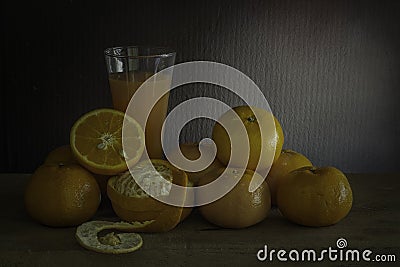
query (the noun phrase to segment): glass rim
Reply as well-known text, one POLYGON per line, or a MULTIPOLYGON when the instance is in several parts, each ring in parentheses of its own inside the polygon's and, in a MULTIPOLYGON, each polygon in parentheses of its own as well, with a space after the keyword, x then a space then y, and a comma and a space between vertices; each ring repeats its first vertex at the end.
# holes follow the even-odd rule
POLYGON ((161 46, 141 45, 131 45, 127 46, 123 46, 109 47, 105 49, 104 50, 105 57, 106 56, 117 58, 130 58, 134 59, 145 58, 154 58, 161 57, 165 58, 173 56, 177 55, 176 54, 176 53, 171 47, 161 46), (116 49, 128 49, 131 48, 138 48, 157 49, 164 50, 167 52, 156 53, 149 55, 118 55, 114 53, 115 48, 116 49))

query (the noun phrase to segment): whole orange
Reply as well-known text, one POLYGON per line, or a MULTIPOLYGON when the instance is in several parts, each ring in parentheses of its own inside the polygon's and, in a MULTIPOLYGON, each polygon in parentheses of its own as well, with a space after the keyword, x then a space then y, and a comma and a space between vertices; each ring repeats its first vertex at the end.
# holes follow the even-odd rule
POLYGON ((25 193, 25 203, 26 209, 32 218, 45 225, 59 227, 73 226, 78 225, 90 219, 96 212, 101 200, 100 190, 96 181, 89 171, 76 164, 71 164, 67 165, 61 164, 46 164, 41 166, 34 172, 29 181, 25 193))
POLYGON ((272 166, 270 170, 266 179, 270 189, 271 195, 271 201, 273 205, 277 205, 276 196, 277 188, 279 187, 279 183, 282 178, 287 174, 292 171, 299 168, 307 166, 312 166, 312 164, 309 159, 308 159, 303 155, 299 153, 292 150, 282 150, 282 151, 276 162, 272 166))
POLYGON ((339 170, 333 167, 326 167, 318 168, 309 166, 295 170, 286 175, 280 182, 277 193, 277 200, 278 208, 285 217, 291 221, 301 225, 318 227, 331 225, 336 223, 343 219, 349 212, 352 206, 353 198, 351 187, 345 175, 339 170))
POLYGON ((218 120, 213 129, 212 137, 217 147, 217 157, 226 167, 231 160, 230 167, 247 168, 245 169, 256 170, 257 165, 260 163, 259 170, 266 170, 271 167, 271 164, 277 160, 282 148, 284 141, 284 135, 280 124, 273 114, 261 108, 246 106, 239 106, 225 112, 218 120), (246 165, 245 151, 249 151, 249 158, 246 165), (234 148, 237 152, 236 155, 231 155, 234 148), (246 131, 241 131, 243 125, 246 131), (248 140, 249 147, 248 148, 246 140, 248 140))
MULTIPOLYGON (((255 191, 249 193, 249 186, 252 179, 263 180, 265 179, 257 173, 246 169, 243 175, 233 189, 221 198, 211 203, 198 207, 203 217, 210 222, 221 227, 228 228, 243 228, 251 226, 260 222, 266 218, 271 206, 268 184, 264 180, 261 184, 255 191)), ((225 174, 228 179, 238 178, 239 169, 233 168, 227 168, 225 174)), ((211 177, 208 179, 201 179, 199 185, 204 185, 211 182, 215 179, 211 177)), ((198 195, 199 199, 203 199, 207 195, 198 195)), ((220 169, 217 171, 221 174, 226 170, 224 169, 220 169)))
MULTIPOLYGON (((216 157, 211 164, 206 168, 200 171, 196 172, 192 172, 186 171, 188 178, 191 183, 196 186, 203 177, 209 176, 213 174, 218 169, 224 167, 220 161, 216 157)), ((186 143, 178 145, 184 157, 188 159, 193 161, 198 159, 201 155, 199 148, 199 143, 186 143)), ((177 167, 180 167, 178 162, 180 161, 176 160, 178 155, 178 151, 173 151, 169 156, 172 161, 177 164, 177 167)), ((205 145, 206 151, 203 153, 207 153, 207 157, 211 155, 211 148, 205 145)), ((201 162, 195 167, 203 166, 205 163, 201 162)))
POLYGON ((58 164, 60 163, 65 164, 78 163, 72 152, 70 145, 64 145, 59 147, 58 147, 49 152, 49 153, 46 158, 44 163, 49 164, 58 164))
MULTIPOLYGON (((70 145, 64 145, 59 147, 58 147, 51 151, 47 156, 44 163, 47 164, 74 164, 72 163, 78 164, 78 162, 72 152, 71 147, 70 145)), ((92 176, 93 175, 97 182, 100 188, 103 197, 107 196, 106 192, 107 190, 107 182, 110 177, 111 176, 98 174, 91 172, 92 176)))

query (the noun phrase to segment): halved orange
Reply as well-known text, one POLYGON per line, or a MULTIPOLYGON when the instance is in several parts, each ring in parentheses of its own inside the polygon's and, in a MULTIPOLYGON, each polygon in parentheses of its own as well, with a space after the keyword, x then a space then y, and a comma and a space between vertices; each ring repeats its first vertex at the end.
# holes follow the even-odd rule
POLYGON ((105 175, 114 175, 125 171, 131 166, 138 162, 144 150, 145 142, 144 137, 144 133, 140 125, 132 118, 119 111, 111 109, 96 109, 85 114, 76 121, 71 130, 70 135, 70 142, 72 151, 79 163, 94 173, 105 175), (122 129, 124 122, 127 132, 124 137, 129 144, 128 148, 124 150, 122 146, 122 129))

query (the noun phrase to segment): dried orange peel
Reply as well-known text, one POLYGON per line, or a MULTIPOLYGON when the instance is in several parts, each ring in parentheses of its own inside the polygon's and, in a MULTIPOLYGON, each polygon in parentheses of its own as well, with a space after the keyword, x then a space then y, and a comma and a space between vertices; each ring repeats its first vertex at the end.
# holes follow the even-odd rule
POLYGON ((76 234, 76 238, 79 244, 85 248, 97 252, 111 254, 119 254, 132 252, 140 248, 143 243, 142 237, 138 234, 132 232, 137 229, 152 223, 152 221, 130 223, 124 222, 96 221, 89 221, 77 227, 76 234), (98 233, 104 230, 108 230, 109 229, 113 229, 121 231, 126 231, 126 233, 122 233, 116 234, 112 232, 103 237, 99 237, 98 233))

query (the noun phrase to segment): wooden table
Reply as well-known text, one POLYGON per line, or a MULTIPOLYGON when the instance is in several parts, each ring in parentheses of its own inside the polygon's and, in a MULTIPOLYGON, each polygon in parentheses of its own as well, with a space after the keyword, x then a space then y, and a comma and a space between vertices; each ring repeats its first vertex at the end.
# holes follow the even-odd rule
MULTIPOLYGON (((363 250, 370 249, 374 254, 395 254, 398 266, 400 263, 400 197, 400 174, 375 175, 371 174, 348 174, 354 197, 354 204, 351 212, 343 221, 331 227, 313 228, 299 226, 291 223, 281 216, 277 210, 273 209, 266 220, 250 228, 239 230, 221 229, 208 223, 196 211, 185 221, 172 231, 160 234, 142 234, 144 242, 143 247, 134 253, 119 255, 105 255, 86 250, 78 245, 74 238, 75 228, 51 228, 40 225, 31 220, 24 210, 23 201, 23 193, 29 174, 1 174, 0 201, 2 207, 1 211, 0 266, 201 266, 282 266, 286 263, 280 261, 275 257, 273 261, 258 262, 256 254, 265 244, 270 249, 300 250, 305 249, 315 249, 318 253, 323 248, 336 248, 337 238, 345 238, 348 244, 347 248, 363 250)), ((396 266, 396 263, 358 262, 333 262, 326 258, 322 266, 396 266)), ((115 217, 108 203, 103 203, 94 219, 106 219, 115 217)), ((286 265, 299 266, 298 262, 288 261, 286 265)), ((303 265, 311 265, 306 261, 303 265)))

